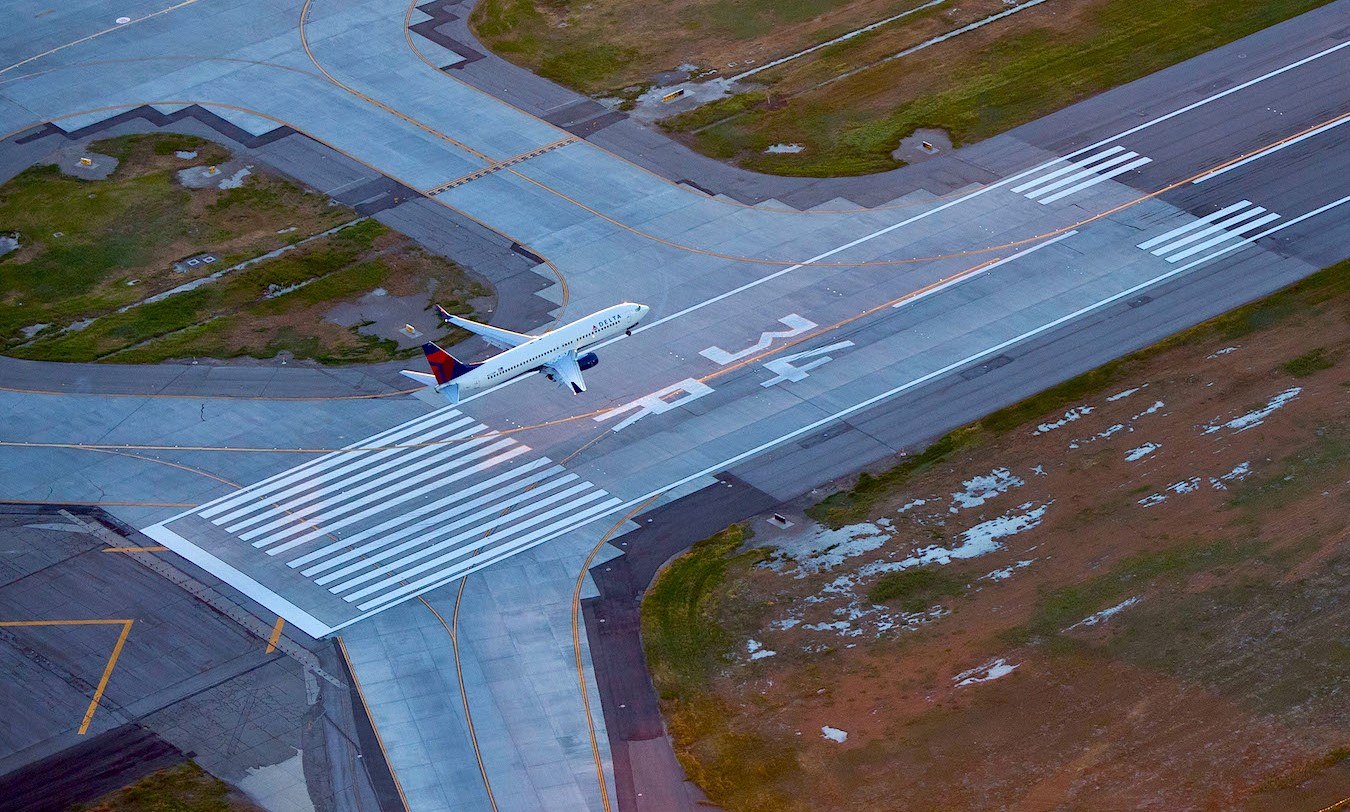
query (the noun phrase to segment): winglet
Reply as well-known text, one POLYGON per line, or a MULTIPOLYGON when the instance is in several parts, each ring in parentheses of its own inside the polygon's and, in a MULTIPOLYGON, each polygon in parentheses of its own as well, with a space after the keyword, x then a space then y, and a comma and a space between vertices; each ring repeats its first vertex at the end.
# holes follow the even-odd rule
POLYGON ((453 323, 451 320, 451 315, 442 307, 437 303, 434 307, 434 311, 441 320, 448 323, 453 323))

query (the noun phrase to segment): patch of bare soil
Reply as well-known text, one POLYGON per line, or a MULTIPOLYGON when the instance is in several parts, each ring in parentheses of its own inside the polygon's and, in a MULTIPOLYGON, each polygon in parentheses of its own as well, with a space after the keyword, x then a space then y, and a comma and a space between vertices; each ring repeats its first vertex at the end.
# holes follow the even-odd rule
POLYGON ((770 604, 769 618, 738 645, 712 691, 728 712, 723 729, 789 748, 796 762, 785 789, 818 809, 1320 809, 1350 797, 1350 672, 1346 633, 1350 620, 1350 304, 1343 290, 1336 297, 1233 341, 1215 335, 1174 346, 1130 368, 1130 380, 952 455, 875 505, 865 521, 832 531, 806 520, 785 532, 760 521, 754 543, 774 548, 769 561, 741 575, 718 612, 726 629, 770 604))

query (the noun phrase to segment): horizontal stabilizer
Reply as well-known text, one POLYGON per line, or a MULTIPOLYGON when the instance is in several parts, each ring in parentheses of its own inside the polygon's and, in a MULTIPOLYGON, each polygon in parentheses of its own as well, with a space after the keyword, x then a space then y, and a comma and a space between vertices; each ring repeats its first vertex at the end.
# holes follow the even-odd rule
POLYGON ((434 387, 437 382, 434 376, 430 374, 408 370, 400 370, 402 375, 422 385, 434 387))

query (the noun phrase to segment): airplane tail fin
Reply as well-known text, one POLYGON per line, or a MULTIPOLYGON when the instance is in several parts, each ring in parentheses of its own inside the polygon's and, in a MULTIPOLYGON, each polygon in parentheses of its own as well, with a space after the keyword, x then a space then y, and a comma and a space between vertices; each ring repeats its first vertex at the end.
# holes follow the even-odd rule
POLYGON ((437 384, 445 384, 481 365, 476 363, 463 363, 434 343, 428 342, 422 345, 424 352, 437 384))

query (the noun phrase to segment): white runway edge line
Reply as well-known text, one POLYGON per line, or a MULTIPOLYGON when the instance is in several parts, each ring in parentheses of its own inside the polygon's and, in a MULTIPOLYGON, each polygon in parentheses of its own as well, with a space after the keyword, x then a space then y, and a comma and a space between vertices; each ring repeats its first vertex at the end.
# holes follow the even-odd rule
MULTIPOLYGON (((460 566, 449 576, 424 579, 388 594, 381 600, 357 606, 363 611, 378 606, 382 610, 514 555, 522 550, 551 540, 566 533, 582 529, 587 525, 630 509, 671 490, 732 466, 800 436, 804 435, 976 362, 1107 306, 1126 299, 1148 288, 1175 277, 1195 267, 1232 252, 1301 222, 1350 202, 1350 196, 1346 196, 1297 217, 1166 272, 953 363, 919 377, 690 475, 593 515, 582 515, 553 532, 548 527, 535 538, 529 538, 495 551, 469 566, 460 566)), ((339 625, 334 631, 371 615, 367 613, 339 625)))
MULTIPOLYGON (((813 257, 805 262, 793 265, 672 313, 635 329, 635 335, 674 320, 788 274, 895 230, 990 192, 1021 180, 1063 161, 1069 160, 1109 145, 1120 139, 1142 131, 1342 50, 1350 46, 1350 39, 1238 84, 1069 153, 1042 163, 985 187, 813 257)), ((535 373, 529 373, 464 398, 460 403, 465 403, 521 381, 535 373)), ((623 339, 622 335, 595 346, 598 349, 623 339)))
POLYGON ((1339 118, 1296 137, 1259 152, 1204 176, 1192 181, 1192 185, 1201 183, 1228 172, 1246 165, 1320 134, 1340 126, 1350 121, 1350 112, 1339 118))

